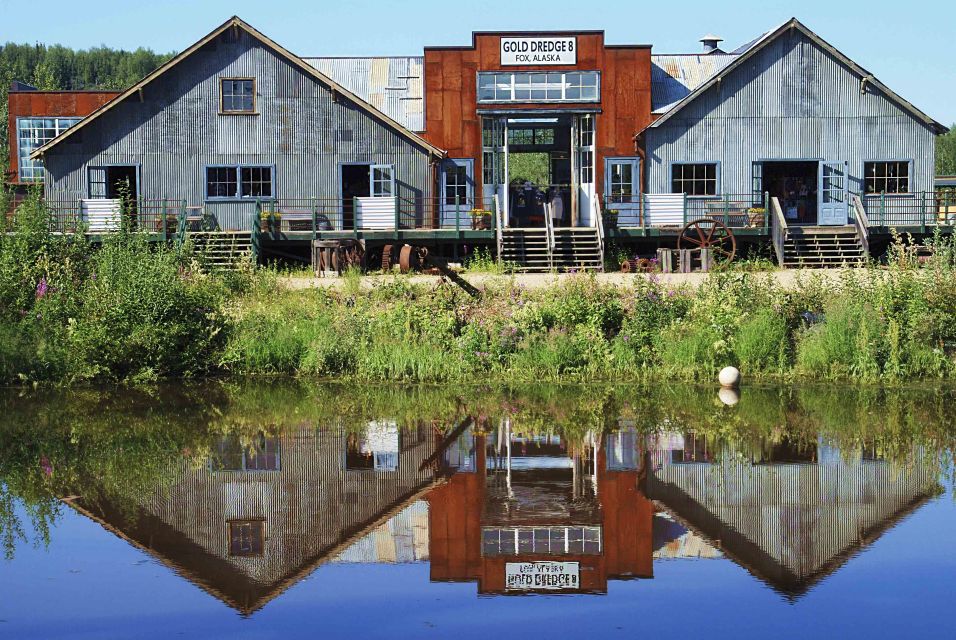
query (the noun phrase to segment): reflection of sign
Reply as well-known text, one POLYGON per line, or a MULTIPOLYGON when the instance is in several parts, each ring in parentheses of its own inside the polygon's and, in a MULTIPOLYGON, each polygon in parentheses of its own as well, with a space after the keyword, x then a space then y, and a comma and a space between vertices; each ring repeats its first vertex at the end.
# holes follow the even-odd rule
POLYGON ((548 590, 579 589, 579 562, 559 562, 543 561, 541 562, 528 562, 506 563, 506 590, 548 590))
POLYGON ((576 37, 501 37, 501 65, 571 65, 576 64, 576 37))

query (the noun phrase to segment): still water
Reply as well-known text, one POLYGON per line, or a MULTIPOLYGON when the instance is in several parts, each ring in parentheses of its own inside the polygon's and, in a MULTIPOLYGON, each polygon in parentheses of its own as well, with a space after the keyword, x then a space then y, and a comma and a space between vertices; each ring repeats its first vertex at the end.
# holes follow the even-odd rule
POLYGON ((0 638, 348 638, 630 637, 651 632, 693 637, 952 637, 952 610, 956 589, 956 504, 952 493, 956 392, 937 389, 755 388, 721 401, 713 388, 687 387, 376 388, 262 382, 194 384, 151 390, 0 391, 0 638))

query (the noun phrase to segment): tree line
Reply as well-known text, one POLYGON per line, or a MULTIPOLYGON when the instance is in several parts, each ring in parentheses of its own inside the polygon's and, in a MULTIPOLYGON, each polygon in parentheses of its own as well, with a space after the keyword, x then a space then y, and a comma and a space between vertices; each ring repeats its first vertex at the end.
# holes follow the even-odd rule
POLYGON ((103 46, 78 51, 61 45, 25 44, 7 43, 0 46, 0 149, 3 153, 0 162, 0 169, 5 170, 8 153, 8 93, 11 83, 16 80, 32 85, 42 90, 118 90, 127 88, 144 77, 172 57, 172 53, 161 54, 142 47, 134 51, 118 50, 103 46))

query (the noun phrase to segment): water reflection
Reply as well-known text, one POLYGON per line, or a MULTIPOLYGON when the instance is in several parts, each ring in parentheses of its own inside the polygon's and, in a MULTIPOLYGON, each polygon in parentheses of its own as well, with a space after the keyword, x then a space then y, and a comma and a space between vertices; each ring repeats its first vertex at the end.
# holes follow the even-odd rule
MULTIPOLYGON (((686 390, 701 397, 694 404, 667 397, 634 403, 634 390, 617 390, 595 397, 592 391, 559 402, 547 394, 523 398, 517 394, 429 405, 416 395, 405 404, 362 401, 317 417, 291 400, 284 410, 237 401, 244 393, 181 413, 180 405, 149 397, 105 420, 102 411, 65 411, 49 401, 11 414, 0 433, 4 446, 0 461, 4 492, 30 505, 35 532, 56 538, 56 510, 41 508, 53 499, 90 519, 244 615, 251 615, 326 563, 428 562, 431 582, 474 582, 479 595, 506 595, 545 592, 605 594, 611 581, 653 579, 656 564, 678 559, 731 560, 789 599, 801 596, 941 490, 940 479, 954 438, 941 415, 917 428, 930 406, 949 407, 949 401, 889 407, 886 399, 855 400, 859 407, 824 402, 810 405, 790 393, 774 391, 731 407, 715 404, 712 391, 686 390), (56 415, 63 430, 36 431, 37 421, 48 423, 56 415)), ((19 524, 8 507, 1 525, 11 553, 19 524)), ((343 398, 339 389, 325 399, 343 398)))

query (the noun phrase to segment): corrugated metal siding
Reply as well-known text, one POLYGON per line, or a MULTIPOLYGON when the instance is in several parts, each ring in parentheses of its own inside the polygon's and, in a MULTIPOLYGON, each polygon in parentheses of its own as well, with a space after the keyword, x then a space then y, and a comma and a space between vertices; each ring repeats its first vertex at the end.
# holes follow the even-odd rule
POLYGON ((688 95, 735 59, 735 54, 703 54, 651 55, 652 110, 655 113, 663 113, 688 95))
POLYGON ((280 471, 231 471, 211 472, 205 465, 197 469, 184 462, 179 480, 166 490, 145 502, 142 508, 186 536, 206 552, 228 563, 250 580, 263 585, 275 584, 343 542, 363 525, 380 517, 407 496, 427 485, 433 477, 430 470, 419 472, 419 466, 433 450, 434 438, 430 435, 411 442, 409 432, 402 433, 402 444, 397 471, 354 471, 345 469, 346 433, 304 428, 280 438, 280 471), (265 518, 265 547, 262 557, 234 557, 229 555, 228 519, 265 518))
POLYGON ((309 64, 411 130, 418 132, 424 131, 424 99, 423 56, 406 57, 314 57, 302 58, 309 64))
POLYGON ((787 31, 662 125, 646 130, 648 193, 670 192, 670 163, 720 161, 720 188, 723 193, 749 193, 752 188, 752 161, 772 159, 820 159, 849 161, 850 190, 861 192, 864 160, 914 159, 913 191, 932 190, 935 137, 930 129, 869 85, 865 94, 860 93, 860 78, 797 30, 787 31))
MULTIPOLYGON (((219 41, 204 48, 144 89, 143 102, 131 98, 85 128, 78 137, 51 151, 46 158, 46 197, 53 199, 78 199, 87 195, 86 168, 100 164, 140 164, 140 196, 149 199, 163 198, 185 200, 191 206, 204 205, 205 165, 249 163, 275 166, 275 195, 282 199, 339 197, 339 164, 353 162, 394 164, 398 196, 405 198, 430 197, 432 192, 428 152, 395 130, 328 89, 242 31, 238 40, 230 43, 219 41), (219 116, 219 77, 256 77, 257 116, 219 116)), ((216 217, 223 228, 248 229, 255 207, 254 201, 206 203, 208 213, 216 217)))
POLYGON ((859 454, 844 455, 832 447, 820 446, 817 464, 753 464, 739 462, 731 451, 725 451, 721 463, 671 463, 669 450, 654 451, 648 497, 670 506, 693 504, 689 511, 701 510, 701 522, 715 516, 725 530, 721 538, 729 540, 733 534, 739 534, 755 545, 794 579, 807 578, 847 552, 863 544, 867 533, 894 519, 900 511, 919 497, 932 494, 939 487, 936 472, 918 462, 903 468, 879 461, 863 460, 859 454))

